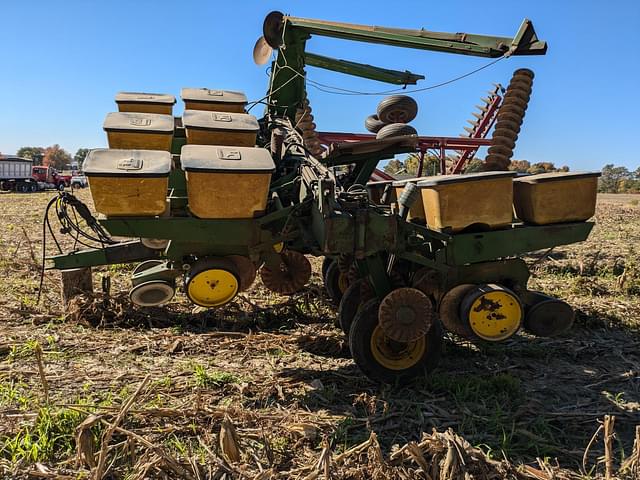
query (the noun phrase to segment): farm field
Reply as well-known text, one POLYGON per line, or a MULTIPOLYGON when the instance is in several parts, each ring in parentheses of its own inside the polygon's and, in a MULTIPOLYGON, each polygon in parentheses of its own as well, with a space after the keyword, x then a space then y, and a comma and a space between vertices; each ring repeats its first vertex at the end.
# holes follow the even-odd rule
MULTIPOLYGON (((521 334, 501 345, 473 344, 449 335, 440 366, 434 374, 409 386, 379 386, 365 379, 351 360, 343 334, 332 324, 336 311, 323 291, 319 260, 315 260, 311 285, 302 293, 287 298, 268 291, 259 282, 225 308, 196 311, 182 293, 163 309, 131 307, 126 296, 132 264, 94 270, 95 297, 78 300, 66 315, 59 301, 59 274, 48 271, 37 303, 42 241, 42 213, 52 193, 0 194, 0 478, 89 478, 98 471, 108 478, 417 478, 445 479, 474 478, 570 479, 604 477, 608 464, 611 475, 621 479, 640 479, 640 195, 599 195, 595 229, 587 242, 527 257, 533 271, 530 287, 567 300, 578 311, 574 328, 562 337, 547 339, 521 334), (111 295, 101 293, 100 276, 111 277, 111 295)), ((83 201, 91 202, 87 189, 78 194, 83 201)), ((55 245, 48 239, 47 250, 53 254, 55 245)))

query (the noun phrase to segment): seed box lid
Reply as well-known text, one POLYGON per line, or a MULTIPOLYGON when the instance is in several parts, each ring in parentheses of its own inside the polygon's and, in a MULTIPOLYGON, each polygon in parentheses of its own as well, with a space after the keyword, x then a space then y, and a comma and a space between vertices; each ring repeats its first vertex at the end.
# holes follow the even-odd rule
POLYGON ((127 132, 138 131, 142 133, 172 133, 174 129, 174 118, 170 115, 147 113, 119 112, 114 112, 107 114, 103 127, 106 132, 127 132))
POLYGON ((199 129, 215 131, 230 131, 252 133, 257 133, 259 129, 257 119, 253 115, 241 113, 216 112, 196 110, 186 110, 183 115, 182 121, 186 129, 199 129))
POLYGON ((275 165, 269 151, 265 148, 198 145, 184 145, 181 151, 181 161, 182 169, 188 172, 229 173, 272 173, 275 169, 275 165))
POLYGON ((433 176, 418 182, 417 187, 430 187, 460 183, 499 179, 512 178, 516 176, 518 172, 510 171, 491 171, 489 172, 483 172, 464 174, 457 174, 433 176))
POLYGON ((170 153, 165 151, 147 150, 109 149, 95 149, 89 153, 83 165, 83 170, 86 176, 91 177, 167 177, 171 169, 171 162, 172 158, 170 153))
POLYGON ((175 104, 176 100, 173 95, 157 93, 131 92, 119 92, 115 98, 116 103, 135 103, 171 105, 175 104))
POLYGON ((207 103, 224 103, 247 104, 247 98, 244 92, 223 90, 216 90, 205 88, 183 88, 181 91, 181 98, 185 101, 191 101, 207 103))
POLYGON ((514 182, 534 184, 581 179, 599 177, 601 176, 601 172, 550 172, 540 174, 528 175, 516 178, 514 182))

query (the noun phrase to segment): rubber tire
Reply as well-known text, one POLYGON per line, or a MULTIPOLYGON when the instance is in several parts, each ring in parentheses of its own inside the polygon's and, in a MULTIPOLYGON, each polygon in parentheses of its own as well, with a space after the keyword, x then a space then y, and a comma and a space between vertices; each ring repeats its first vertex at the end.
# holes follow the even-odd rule
POLYGON ((29 190, 29 185, 28 185, 25 183, 20 183, 22 184, 18 184, 16 188, 16 191, 20 193, 27 193, 29 190))
POLYGON ((386 124, 399 123, 405 124, 411 122, 417 116, 418 110, 417 102, 411 97, 404 95, 393 95, 383 99, 377 106, 377 115, 379 120, 386 124))
POLYGON ((350 330, 349 345, 352 357, 364 375, 374 382, 392 384, 396 383, 405 384, 434 370, 437 366, 442 353, 443 339, 442 330, 437 321, 426 334, 426 346, 424 356, 412 366, 404 370, 391 370, 377 363, 371 350, 371 337, 378 323, 378 310, 380 303, 376 298, 365 303, 356 315, 350 330))
POLYGON ((409 125, 402 123, 395 123, 386 125, 378 131, 376 135, 376 139, 381 139, 400 136, 413 135, 417 135, 417 132, 415 128, 409 125))
POLYGON ((334 259, 329 257, 325 257, 322 264, 321 271, 323 282, 325 281, 326 274, 328 269, 331 264, 331 263, 335 261, 334 259))
POLYGON ((386 125, 385 123, 380 120, 376 114, 372 114, 366 118, 364 123, 366 130, 372 133, 376 133, 382 128, 386 125))
POLYGON ((36 183, 32 183, 34 184, 29 185, 29 192, 34 193, 38 191, 38 185, 36 183))
POLYGON ((362 299, 361 290, 363 283, 368 280, 360 279, 351 284, 344 293, 340 302, 336 319, 337 324, 347 336, 349 335, 351 326, 356 315, 362 303, 362 299))
POLYGON ((64 183, 62 183, 58 185, 57 190, 60 191, 64 191, 65 187, 64 183))
POLYGON ((333 261, 328 267, 326 273, 324 277, 324 286, 327 293, 335 305, 339 305, 342 298, 343 294, 339 287, 339 279, 341 273, 337 261, 333 261))

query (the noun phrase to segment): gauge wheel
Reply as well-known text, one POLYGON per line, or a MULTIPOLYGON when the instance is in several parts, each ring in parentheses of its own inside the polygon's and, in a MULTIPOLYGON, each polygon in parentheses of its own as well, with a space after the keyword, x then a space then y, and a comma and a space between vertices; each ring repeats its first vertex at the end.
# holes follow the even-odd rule
POLYGON ((204 307, 215 307, 224 305, 228 303, 235 297, 239 290, 240 286, 240 278, 234 263, 230 259, 212 257, 198 260, 191 268, 185 276, 184 282, 184 286, 187 296, 194 304, 204 307))
POLYGON ((137 274, 164 263, 164 261, 162 260, 157 260, 153 259, 155 260, 150 260, 144 261, 140 263, 135 267, 133 271, 133 275, 137 274))
POLYGON ((162 305, 170 301, 175 296, 175 286, 170 282, 159 280, 154 280, 152 281, 144 282, 135 286, 130 290, 129 295, 130 301, 136 305, 145 307, 162 305))
POLYGON ((352 357, 362 372, 372 381, 384 383, 407 383, 432 371, 437 366, 442 350, 442 331, 438 322, 434 323, 425 335, 412 342, 396 342, 387 337, 380 325, 378 319, 378 312, 380 303, 376 298, 365 303, 357 313, 351 326, 349 337, 349 344, 352 357))
POLYGON ((324 282, 325 290, 335 305, 339 305, 342 298, 349 285, 348 274, 340 270, 338 262, 335 261, 330 264, 324 277, 324 282))
POLYGON ((381 121, 375 113, 374 115, 370 115, 366 118, 364 123, 366 130, 372 133, 377 133, 380 129, 386 125, 385 122, 381 121))
POLYGON ((416 129, 412 126, 401 123, 393 123, 383 127, 378 131, 376 135, 376 139, 381 139, 399 136, 416 135, 417 133, 416 129))
POLYGON ((411 122, 416 116, 418 112, 418 105, 414 99, 405 95, 393 95, 383 99, 378 105, 377 110, 377 116, 379 120, 386 124, 401 123, 405 124, 411 122))

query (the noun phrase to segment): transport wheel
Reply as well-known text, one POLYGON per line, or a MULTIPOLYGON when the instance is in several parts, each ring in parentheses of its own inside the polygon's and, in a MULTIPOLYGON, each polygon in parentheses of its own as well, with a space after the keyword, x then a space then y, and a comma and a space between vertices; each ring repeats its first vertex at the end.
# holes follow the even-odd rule
POLYGON ((358 310, 365 302, 373 298, 373 292, 367 280, 365 279, 359 279, 351 283, 344 293, 338 307, 337 324, 348 337, 351 326, 358 310))
POLYGON ((152 268, 156 266, 160 265, 165 262, 161 260, 148 260, 140 263, 135 267, 133 271, 133 275, 135 275, 142 272, 152 268))
POLYGON ((493 284, 486 284, 472 290, 466 295, 461 304, 461 316, 467 320, 471 329, 476 336, 486 341, 495 342, 506 340, 515 334, 521 327, 523 316, 523 308, 517 295, 507 288, 493 284))
POLYGON ((262 281, 267 288, 277 293, 285 295, 293 294, 303 288, 309 280, 311 275, 311 265, 308 259, 301 253, 289 250, 285 250, 280 255, 281 262, 277 267, 273 268, 265 264, 260 271, 262 281))
POLYGON ((383 127, 378 131, 376 135, 376 139, 380 139, 399 136, 412 135, 416 135, 417 133, 416 129, 412 126, 401 123, 393 123, 383 127))
POLYGON ((380 129, 386 125, 385 123, 380 120, 376 114, 368 116, 365 120, 365 123, 364 123, 366 130, 372 133, 377 133, 380 129))
POLYGON ((349 285, 348 274, 340 271, 338 261, 333 261, 328 268, 324 280, 324 285, 327 292, 332 301, 337 305, 339 304, 342 297, 349 285))
POLYGON ((254 263, 249 258, 239 255, 232 255, 225 257, 234 263, 240 279, 239 291, 245 291, 252 285, 255 280, 257 274, 257 270, 254 263))
POLYGON ((129 297, 131 302, 139 306, 156 306, 164 304, 170 301, 175 295, 175 286, 167 281, 155 280, 142 283, 132 288, 129 293, 129 297))
POLYGON ((418 110, 418 105, 414 99, 405 95, 393 95, 383 99, 378 105, 377 110, 377 116, 379 120, 386 124, 399 123, 409 123, 416 117, 418 110))
POLYGON ((235 265, 231 260, 224 258, 204 258, 196 262, 189 271, 185 277, 185 291, 189 299, 195 304, 204 307, 212 307, 221 306, 231 301, 239 291, 240 283, 240 279, 235 265))
POLYGON ((566 332, 572 327, 575 317, 574 311, 570 305, 563 301, 548 297, 546 299, 531 306, 527 311, 524 322, 524 327, 526 331, 534 335, 542 337, 551 337, 559 335, 566 332))
POLYGON ((357 313, 351 327, 349 338, 349 344, 352 356, 355 362, 364 374, 371 380, 386 383, 406 383, 419 376, 430 372, 437 366, 442 350, 442 331, 438 322, 434 323, 425 335, 412 342, 397 342, 389 338, 379 324, 378 318, 379 302, 376 298, 365 303, 357 313))

